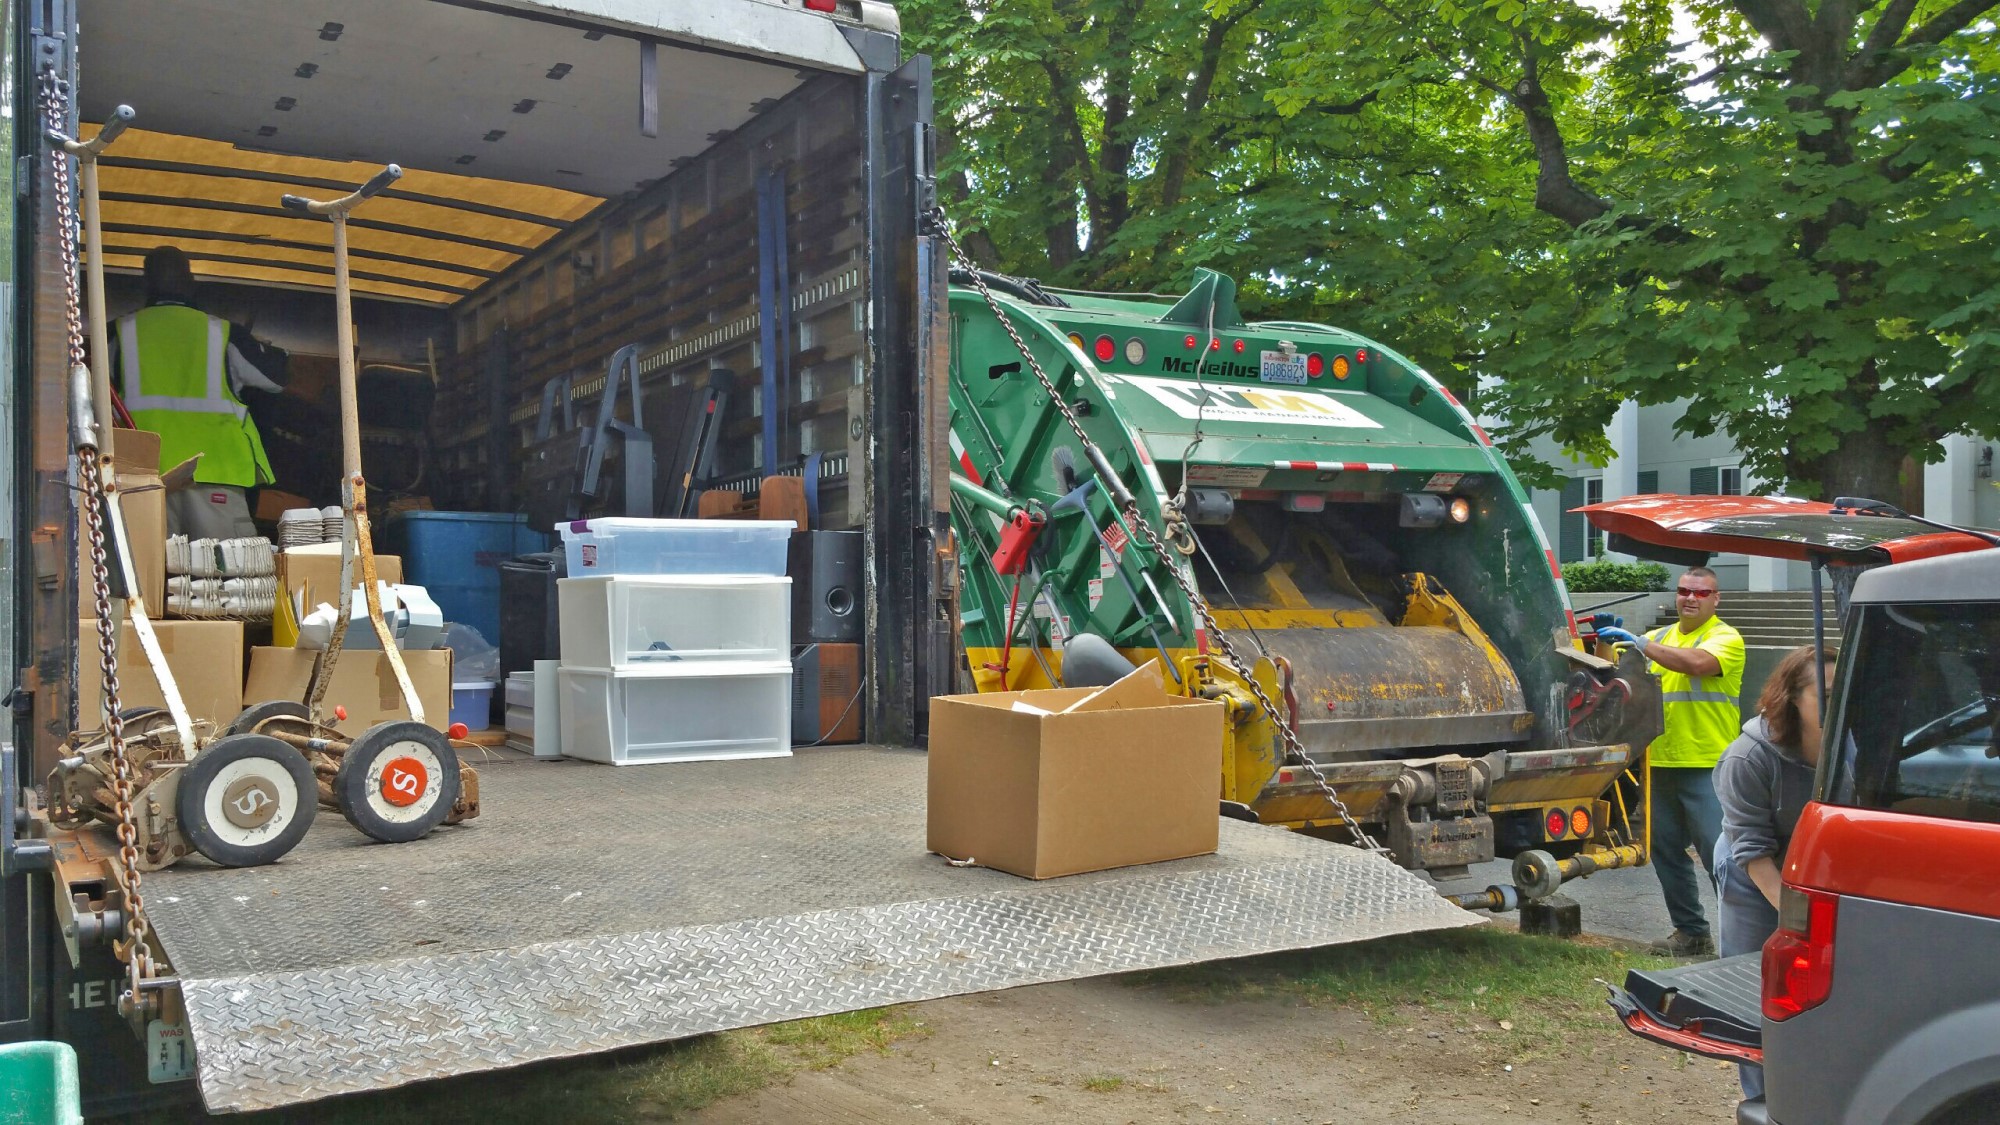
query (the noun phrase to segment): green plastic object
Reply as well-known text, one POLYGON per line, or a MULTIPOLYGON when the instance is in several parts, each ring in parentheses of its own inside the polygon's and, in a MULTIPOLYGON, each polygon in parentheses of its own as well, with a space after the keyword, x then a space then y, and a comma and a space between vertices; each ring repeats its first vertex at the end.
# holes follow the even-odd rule
POLYGON ((62 1042, 30 1041, 0 1046, 0 1125, 82 1125, 76 1055, 72 1047, 62 1042))

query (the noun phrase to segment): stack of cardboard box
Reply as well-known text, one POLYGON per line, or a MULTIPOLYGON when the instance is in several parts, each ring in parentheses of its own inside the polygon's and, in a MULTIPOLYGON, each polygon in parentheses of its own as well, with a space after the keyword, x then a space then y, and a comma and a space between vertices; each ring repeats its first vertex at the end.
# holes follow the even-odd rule
MULTIPOLYGON (((338 605, 342 548, 338 543, 296 547, 278 554, 278 579, 282 593, 274 626, 274 646, 253 648, 244 695, 252 701, 305 698, 318 651, 295 647, 298 615, 324 603, 338 605)), ((343 732, 353 736, 378 723, 410 717, 392 668, 379 649, 347 649, 337 662, 323 703, 329 716, 337 706, 346 714, 332 723, 343 732)), ((443 729, 448 725, 451 696, 451 652, 447 649, 402 651, 402 657, 430 725, 443 729)), ((390 555, 374 556, 378 580, 393 584, 402 582, 401 559, 390 555)))
MULTIPOLYGON (((168 668, 191 715, 220 731, 244 709, 245 701, 304 700, 317 653, 291 647, 297 628, 286 607, 338 601, 339 544, 327 544, 281 553, 278 566, 280 598, 276 646, 252 649, 246 683, 244 624, 236 620, 166 620, 166 496, 169 488, 188 484, 193 462, 162 475, 158 435, 145 431, 119 429, 114 435, 115 464, 127 537, 143 599, 168 668)), ((380 651, 353 651, 339 660, 326 699, 328 712, 342 707, 347 717, 334 724, 351 735, 379 722, 408 717, 392 671, 380 651)), ((87 536, 80 536, 78 568, 82 577, 78 703, 82 724, 92 728, 101 722, 102 682, 87 536)), ((121 624, 119 655, 120 703, 125 708, 165 706, 164 694, 129 621, 121 624)), ((443 728, 448 723, 451 678, 449 650, 404 652, 404 658, 430 724, 443 728)), ((377 571, 386 582, 401 580, 400 558, 376 556, 377 571)))
MULTIPOLYGON (((114 464, 127 537, 141 592, 167 665, 193 718, 207 720, 220 729, 242 710, 243 626, 235 621, 164 621, 166 584, 166 486, 159 468, 160 445, 156 433, 121 429, 114 432, 114 464)), ((102 684, 88 537, 79 534, 80 609, 79 714, 84 726, 98 726, 102 705, 102 684)), ((146 659, 130 621, 122 623, 119 643, 120 703, 125 708, 165 706, 164 695, 150 663, 146 659)), ((118 565, 107 537, 107 569, 115 571, 118 565)))

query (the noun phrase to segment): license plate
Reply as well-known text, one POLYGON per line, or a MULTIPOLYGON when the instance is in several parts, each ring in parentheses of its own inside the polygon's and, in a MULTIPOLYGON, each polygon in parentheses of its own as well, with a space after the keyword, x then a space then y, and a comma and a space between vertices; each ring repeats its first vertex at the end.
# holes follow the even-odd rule
POLYGON ((183 1023, 170 1023, 157 1019, 149 1022, 147 1029, 148 1076, 151 1083, 157 1084, 185 1080, 194 1075, 193 1055, 187 1026, 183 1023))
POLYGON ((1292 385, 1304 385, 1307 381, 1306 356, 1296 353, 1289 355, 1279 351, 1261 351, 1260 378, 1262 382, 1292 385))

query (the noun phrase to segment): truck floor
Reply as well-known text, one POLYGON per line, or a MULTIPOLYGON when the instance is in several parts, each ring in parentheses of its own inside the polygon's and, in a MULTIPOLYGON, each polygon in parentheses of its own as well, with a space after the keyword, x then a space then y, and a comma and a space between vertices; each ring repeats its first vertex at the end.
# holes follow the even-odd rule
MULTIPOLYGON (((375 845, 325 809, 300 847, 277 866, 223 871, 195 860, 146 878, 148 910, 182 984, 203 1099, 212 1110, 249 1110, 760 1024, 895 1003, 1473 924, 1480 918, 1446 904, 1425 880, 1354 849, 1225 819, 1216 855, 1039 882, 981 868, 956 868, 924 850, 925 756, 917 752, 862 747, 803 751, 794 758, 617 769, 567 762, 506 761, 482 767, 482 816, 409 845, 375 845)), ((1105 816, 1139 816, 1111 794, 1105 794, 1105 816)))

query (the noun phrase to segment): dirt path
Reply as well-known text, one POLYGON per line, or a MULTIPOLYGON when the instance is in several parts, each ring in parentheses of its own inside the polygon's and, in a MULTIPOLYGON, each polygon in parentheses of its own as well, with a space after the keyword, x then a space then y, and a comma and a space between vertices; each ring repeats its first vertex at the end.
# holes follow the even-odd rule
POLYGON ((1205 1121, 1470 1123, 1537 1120, 1577 1123, 1730 1121, 1737 1093, 1734 1069, 1651 1047, 1615 1028, 1607 1010, 1601 1032, 1583 1031, 1533 1051, 1519 1051, 1489 1022, 1411 1007, 1389 1027, 1357 1011, 1276 998, 1190 999, 1184 990, 1112 977, 931 1002, 904 1009, 924 1027, 883 1054, 862 1054, 830 1069, 801 1072, 782 1084, 717 1103, 684 1119, 709 1125, 748 1125, 775 1121, 992 1123, 1205 1121))

